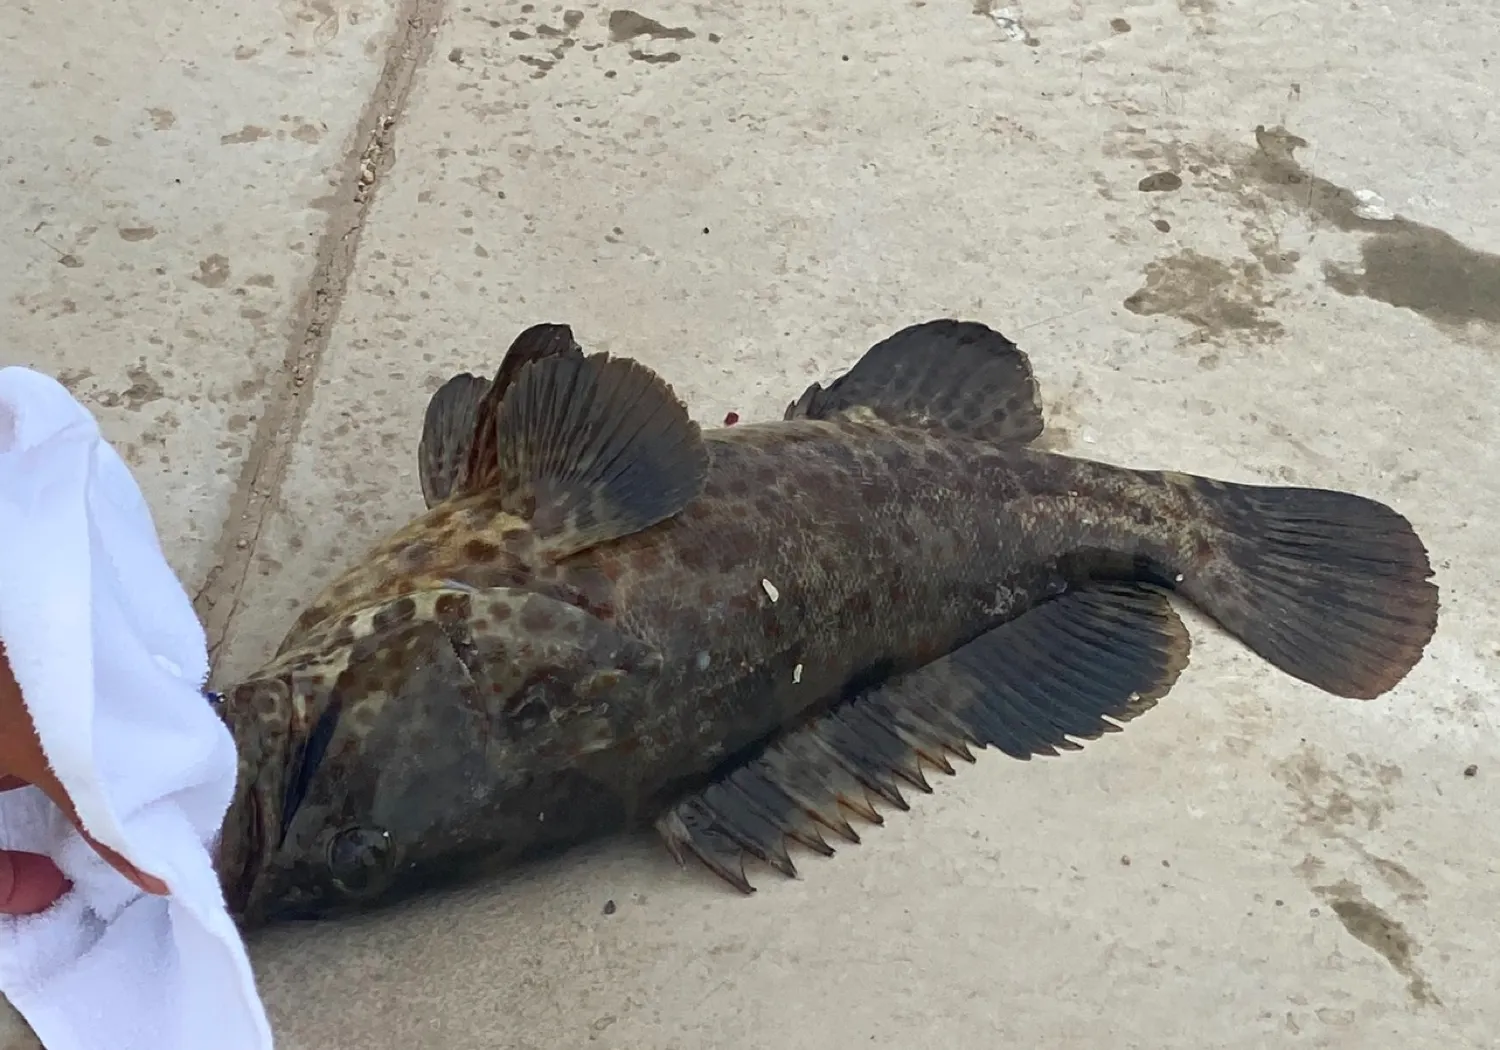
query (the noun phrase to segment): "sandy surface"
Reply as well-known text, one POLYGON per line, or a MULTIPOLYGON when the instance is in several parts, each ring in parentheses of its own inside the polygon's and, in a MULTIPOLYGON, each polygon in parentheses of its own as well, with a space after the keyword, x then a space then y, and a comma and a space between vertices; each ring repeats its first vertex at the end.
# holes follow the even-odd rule
MULTIPOLYGON (((1398 690, 1372 703, 1333 700, 1276 672, 1193 614, 1194 662, 1166 701, 1124 733, 1062 759, 1019 764, 991 752, 834 859, 805 858, 796 882, 761 871, 757 896, 741 899, 700 869, 679 870, 653 840, 608 842, 506 879, 347 924, 257 936, 251 948, 282 1045, 290 1050, 979 1047, 1491 1047, 1500 1039, 1497 743, 1500 468, 1500 126, 1492 116, 1500 27, 1473 6, 1229 0, 992 4, 985 0, 750 0, 734 6, 665 1, 639 8, 385 0, 175 5, 83 0, 76 21, 39 3, 0 10, 1 318, 11 356, 65 379, 129 459, 211 634, 221 681, 249 670, 279 639, 316 586, 421 507, 414 456, 425 399, 454 370, 488 371, 520 328, 565 320, 587 346, 638 357, 667 376, 700 420, 771 418, 812 379, 831 377, 894 328, 952 314, 994 324, 1033 356, 1055 448, 1124 464, 1355 490, 1398 506, 1428 540, 1444 592, 1443 620, 1428 657, 1398 690)), ((31 1046, 13 1017, 9 1046, 31 1046)))

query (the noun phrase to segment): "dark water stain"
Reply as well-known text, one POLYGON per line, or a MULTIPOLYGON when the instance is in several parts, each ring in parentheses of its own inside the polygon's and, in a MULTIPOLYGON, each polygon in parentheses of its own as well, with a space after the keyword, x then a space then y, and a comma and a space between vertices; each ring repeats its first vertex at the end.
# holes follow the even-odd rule
POLYGON ((1140 316, 1167 315, 1194 325, 1200 338, 1208 341, 1233 334, 1269 341, 1285 334, 1282 324, 1265 313, 1275 300, 1266 287, 1264 268, 1250 259, 1223 261, 1186 248, 1177 253, 1152 261, 1144 270, 1145 284, 1123 301, 1125 308, 1140 316))
POLYGON ((681 57, 680 53, 670 51, 657 55, 647 53, 638 49, 633 49, 628 53, 632 59, 650 64, 671 64, 679 61, 681 57))
POLYGON ((667 27, 652 19, 628 9, 621 9, 610 12, 608 23, 609 32, 612 40, 616 42, 624 42, 643 36, 656 40, 663 39, 686 40, 695 38, 696 33, 684 27, 667 27))
POLYGON ((1183 184, 1183 180, 1176 172, 1168 171, 1150 173, 1138 182, 1138 190, 1142 192, 1168 192, 1180 189, 1183 184))
POLYGON ((221 288, 227 281, 231 273, 229 261, 225 255, 214 253, 199 261, 198 266, 198 272, 192 276, 192 280, 208 288, 221 288))
POLYGON ((1279 127, 1256 127, 1257 148, 1243 165, 1239 175, 1258 184, 1268 196, 1296 205, 1316 221, 1342 231, 1367 234, 1360 246, 1361 270, 1330 263, 1323 270, 1326 284, 1342 294, 1360 296, 1412 311, 1442 326, 1465 327, 1477 323, 1500 327, 1500 256, 1473 249, 1442 230, 1402 217, 1375 219, 1359 215, 1360 199, 1351 191, 1305 170, 1295 158, 1295 150, 1309 146, 1305 140, 1279 127))
POLYGON ((126 372, 131 384, 124 391, 102 393, 96 397, 97 404, 107 408, 122 407, 132 410, 137 410, 149 403, 160 399, 165 396, 165 391, 159 382, 150 372, 143 361, 126 372))
POLYGON ((1415 959, 1422 949, 1402 923, 1365 898, 1359 886, 1344 879, 1334 885, 1314 887, 1315 892, 1327 903, 1351 935, 1383 957, 1395 971, 1408 980, 1407 993, 1414 1002, 1425 1005, 1443 1005, 1427 980, 1416 966, 1415 959))

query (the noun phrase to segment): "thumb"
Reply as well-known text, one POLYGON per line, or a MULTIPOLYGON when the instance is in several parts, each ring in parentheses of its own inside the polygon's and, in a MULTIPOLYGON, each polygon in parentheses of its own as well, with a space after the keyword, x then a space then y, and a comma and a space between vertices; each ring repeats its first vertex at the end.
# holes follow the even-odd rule
POLYGON ((69 889, 68 881, 50 858, 36 853, 12 851, 0 851, 0 914, 16 916, 30 915, 46 910, 69 889))

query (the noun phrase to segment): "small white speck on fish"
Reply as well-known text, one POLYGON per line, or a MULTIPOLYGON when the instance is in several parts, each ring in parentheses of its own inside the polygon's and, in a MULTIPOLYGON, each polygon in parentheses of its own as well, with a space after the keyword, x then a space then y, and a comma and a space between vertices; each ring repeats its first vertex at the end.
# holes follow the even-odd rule
POLYGON ((1179 583, 1183 582, 1184 578, 1183 574, 1179 573, 1175 575, 1175 582, 1179 583))
POLYGON ((767 579, 763 578, 761 582, 764 591, 771 602, 774 603, 778 601, 779 597, 779 590, 767 579))
POLYGON ((696 659, 696 663, 698 670, 703 671, 707 670, 711 661, 711 657, 709 652, 705 650, 698 653, 696 659))
POLYGON ((799 663, 795 667, 793 673, 793 680, 794 684, 800 684, 802 676, 803 665, 799 663))

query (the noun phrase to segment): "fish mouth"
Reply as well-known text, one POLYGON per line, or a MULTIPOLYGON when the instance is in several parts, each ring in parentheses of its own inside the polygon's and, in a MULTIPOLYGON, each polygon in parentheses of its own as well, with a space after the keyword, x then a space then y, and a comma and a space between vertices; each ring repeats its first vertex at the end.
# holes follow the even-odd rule
POLYGON ((266 858, 269 839, 266 808, 259 780, 260 769, 251 745, 236 730, 236 721, 230 704, 221 699, 216 704, 217 712, 231 731, 239 758, 235 790, 224 818, 215 848, 214 865, 226 906, 236 923, 243 923, 250 910, 262 867, 266 858))
POLYGON ((226 816, 221 834, 215 867, 227 908, 236 922, 244 922, 250 910, 267 842, 265 814, 260 792, 252 782, 237 791, 226 816))

